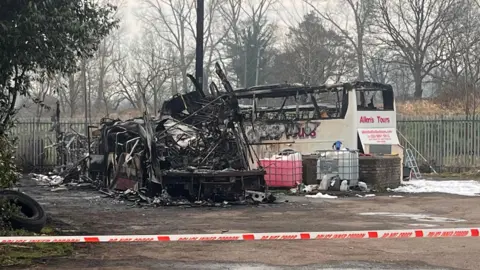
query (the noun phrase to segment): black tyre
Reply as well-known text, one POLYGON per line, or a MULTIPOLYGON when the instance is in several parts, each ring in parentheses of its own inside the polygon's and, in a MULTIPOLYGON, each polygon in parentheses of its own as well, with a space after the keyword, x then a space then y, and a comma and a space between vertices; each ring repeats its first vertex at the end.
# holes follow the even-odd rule
POLYGON ((5 200, 19 207, 20 213, 15 213, 11 216, 9 221, 13 229, 22 229, 34 232, 40 232, 44 227, 46 223, 47 219, 46 213, 39 203, 35 200, 29 196, 23 193, 15 191, 9 190, 0 191, 0 200, 5 200))

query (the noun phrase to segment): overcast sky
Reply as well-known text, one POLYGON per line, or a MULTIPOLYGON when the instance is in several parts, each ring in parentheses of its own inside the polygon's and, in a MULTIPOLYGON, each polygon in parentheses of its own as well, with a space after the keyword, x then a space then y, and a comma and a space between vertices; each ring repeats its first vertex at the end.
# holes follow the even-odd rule
MULTIPOLYGON (((298 23, 301 19, 304 14, 305 14, 312 9, 302 0, 280 0, 275 6, 270 14, 270 20, 276 23, 281 27, 280 31, 284 32, 289 25, 294 25, 298 23)), ((138 33, 138 29, 137 25, 140 23, 135 16, 135 12, 141 12, 141 6, 142 0, 126 0, 125 12, 125 16, 122 16, 122 18, 127 25, 128 31, 132 34, 138 33)), ((313 2, 318 2, 319 6, 326 8, 332 5, 331 1, 327 0, 313 0, 313 2)), ((187 0, 190 1, 196 1, 194 0, 187 0)))

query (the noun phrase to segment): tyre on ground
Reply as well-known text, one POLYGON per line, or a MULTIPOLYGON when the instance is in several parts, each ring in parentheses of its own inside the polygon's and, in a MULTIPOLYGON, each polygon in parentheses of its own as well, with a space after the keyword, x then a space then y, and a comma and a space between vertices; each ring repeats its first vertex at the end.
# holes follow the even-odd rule
POLYGON ((29 196, 21 192, 10 190, 4 190, 0 192, 0 201, 4 200, 18 207, 20 212, 13 213, 8 221, 13 229, 23 229, 25 230, 39 233, 45 226, 47 221, 47 217, 46 213, 41 205, 35 200, 29 196))

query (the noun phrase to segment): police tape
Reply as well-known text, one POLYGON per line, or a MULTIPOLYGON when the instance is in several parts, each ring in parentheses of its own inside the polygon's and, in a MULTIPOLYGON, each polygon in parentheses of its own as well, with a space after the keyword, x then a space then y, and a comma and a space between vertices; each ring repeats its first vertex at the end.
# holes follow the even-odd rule
POLYGON ((480 228, 452 228, 448 229, 430 229, 408 230, 380 230, 358 231, 317 232, 289 232, 267 233, 243 233, 221 234, 204 234, 156 235, 109 235, 87 236, 26 236, 0 237, 0 244, 25 243, 90 243, 113 242, 162 242, 191 241, 195 242, 202 241, 243 241, 266 240, 313 240, 346 239, 389 239, 422 238, 448 238, 457 237, 461 238, 470 237, 479 237, 480 228))

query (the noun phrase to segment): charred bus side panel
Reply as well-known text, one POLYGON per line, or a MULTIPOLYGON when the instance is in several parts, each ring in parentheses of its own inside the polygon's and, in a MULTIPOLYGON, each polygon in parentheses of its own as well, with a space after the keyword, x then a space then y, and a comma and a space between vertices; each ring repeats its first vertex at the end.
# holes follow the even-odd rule
POLYGON ((355 82, 342 84, 315 86, 307 86, 296 84, 287 84, 260 86, 247 89, 240 89, 235 92, 246 119, 245 125, 250 143, 261 158, 268 157, 285 149, 292 149, 307 155, 319 150, 325 150, 332 149, 332 145, 337 141, 341 141, 344 148, 357 149, 363 153, 382 154, 399 154, 403 162, 403 148, 400 146, 396 132, 396 117, 394 96, 392 86, 383 84, 370 82, 355 82))

